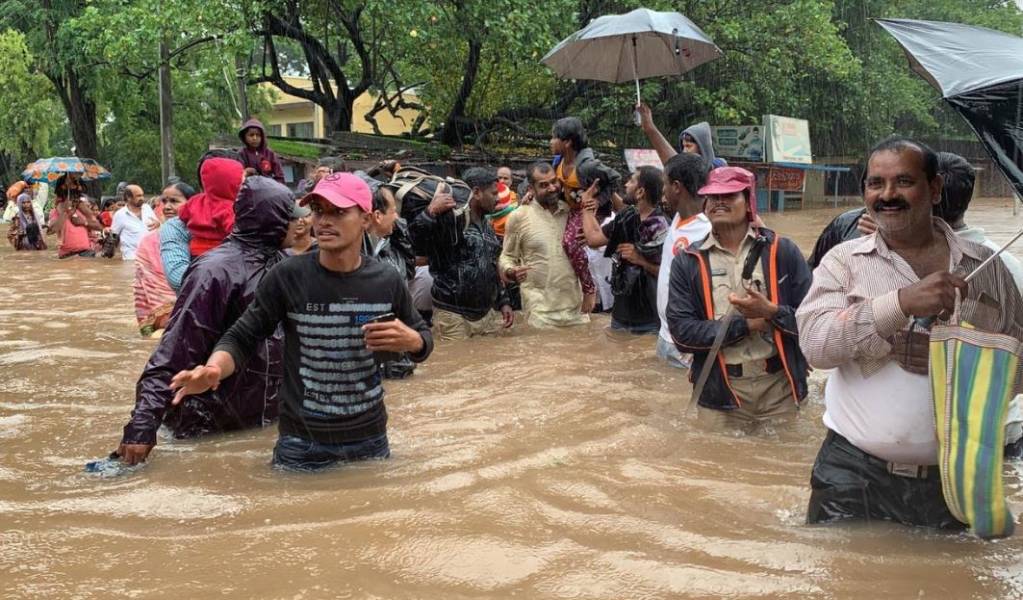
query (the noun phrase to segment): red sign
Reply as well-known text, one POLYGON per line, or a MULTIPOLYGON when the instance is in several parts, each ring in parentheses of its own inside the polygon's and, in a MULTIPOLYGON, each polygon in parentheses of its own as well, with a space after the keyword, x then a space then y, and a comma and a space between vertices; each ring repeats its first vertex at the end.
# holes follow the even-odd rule
POLYGON ((798 192, 803 191, 805 171, 800 169, 777 167, 771 167, 769 170, 767 188, 775 191, 798 192))

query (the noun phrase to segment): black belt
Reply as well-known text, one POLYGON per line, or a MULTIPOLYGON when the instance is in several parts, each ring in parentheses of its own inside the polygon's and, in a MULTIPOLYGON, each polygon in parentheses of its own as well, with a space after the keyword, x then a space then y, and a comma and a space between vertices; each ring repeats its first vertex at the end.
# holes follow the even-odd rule
MULTIPOLYGON (((781 357, 776 355, 764 360, 765 366, 764 370, 766 374, 773 374, 782 371, 784 367, 781 357)), ((743 376, 743 366, 740 362, 739 364, 726 364, 726 371, 729 377, 735 377, 739 378, 743 376)))
POLYGON ((835 431, 829 429, 824 443, 839 443, 845 450, 867 462, 885 470, 890 474, 902 477, 917 479, 928 479, 939 475, 939 470, 936 466, 906 464, 887 461, 863 451, 835 431))

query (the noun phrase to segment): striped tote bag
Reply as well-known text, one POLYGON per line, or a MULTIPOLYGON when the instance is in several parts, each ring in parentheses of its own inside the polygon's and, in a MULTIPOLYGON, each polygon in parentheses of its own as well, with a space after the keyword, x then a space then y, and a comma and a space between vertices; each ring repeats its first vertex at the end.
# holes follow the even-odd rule
POLYGON ((939 446, 939 464, 945 501, 954 516, 971 527, 972 531, 982 539, 1011 536, 1015 523, 1007 505, 1003 485, 1004 424, 1009 403, 1019 386, 1023 359, 1023 344, 1010 336, 982 331, 965 322, 954 325, 936 325, 932 330, 930 340, 930 371, 939 446))

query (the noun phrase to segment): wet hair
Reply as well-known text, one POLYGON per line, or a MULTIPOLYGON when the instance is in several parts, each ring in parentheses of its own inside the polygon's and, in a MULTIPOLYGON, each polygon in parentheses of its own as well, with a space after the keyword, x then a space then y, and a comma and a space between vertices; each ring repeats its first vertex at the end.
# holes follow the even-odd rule
POLYGON ((488 188, 497 181, 496 171, 491 169, 479 167, 473 167, 465 171, 462 175, 462 180, 472 189, 478 188, 482 190, 488 188))
POLYGON ((664 171, 669 181, 678 181, 694 199, 698 196, 698 190, 705 185, 710 170, 706 161, 699 155, 687 153, 679 153, 669 159, 665 165, 664 171))
POLYGON ((663 188, 663 179, 661 170, 652 166, 641 166, 636 172, 637 182, 644 190, 648 202, 655 207, 660 204, 663 188))
POLYGON ((396 208, 396 198, 393 193, 393 190, 386 186, 381 186, 373 193, 372 200, 372 207, 373 211, 378 211, 382 213, 387 212, 389 206, 393 204, 396 208), (390 199, 392 200, 388 201, 388 197, 384 194, 385 189, 391 194, 390 199))
POLYGON ((573 148, 577 152, 589 146, 586 133, 581 120, 575 117, 565 117, 555 122, 552 135, 556 138, 570 142, 573 148))
POLYGON ((554 169, 547 161, 536 161, 527 166, 527 178, 530 185, 536 184, 536 174, 545 174, 553 171, 554 169))
POLYGON ((955 222, 962 218, 968 208, 973 196, 975 181, 975 173, 973 167, 963 157, 953 153, 941 152, 937 154, 938 164, 938 173, 943 177, 943 184, 940 203, 933 208, 934 215, 950 223, 955 222))
POLYGON ((237 151, 230 149, 212 149, 203 154, 198 161, 196 169, 197 181, 201 182, 201 171, 203 163, 206 161, 213 158, 224 158, 235 161, 244 166, 244 162, 241 156, 237 151))
POLYGON ((878 143, 869 151, 861 179, 861 190, 865 190, 869 163, 874 155, 881 152, 892 152, 900 154, 907 150, 915 150, 922 154, 924 165, 924 171, 928 181, 933 181, 938 175, 938 156, 927 144, 912 139, 900 136, 891 136, 878 143))
POLYGON ((177 181, 165 187, 172 187, 178 191, 184 196, 186 200, 190 198, 196 194, 196 190, 186 183, 182 181, 177 181))

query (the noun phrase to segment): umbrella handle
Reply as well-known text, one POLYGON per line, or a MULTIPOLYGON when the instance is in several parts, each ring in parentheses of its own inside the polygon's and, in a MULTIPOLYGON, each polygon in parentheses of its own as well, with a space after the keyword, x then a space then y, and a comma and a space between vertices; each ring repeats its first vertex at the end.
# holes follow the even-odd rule
POLYGON ((636 37, 634 34, 632 37, 633 59, 633 70, 636 92, 636 108, 634 111, 634 124, 637 126, 641 126, 642 122, 638 107, 641 103, 641 99, 640 86, 638 76, 638 55, 636 37))
POLYGON ((634 34, 632 37, 633 61, 632 62, 636 93, 636 101, 637 105, 640 104, 641 100, 640 88, 638 76, 638 59, 637 40, 634 34))

